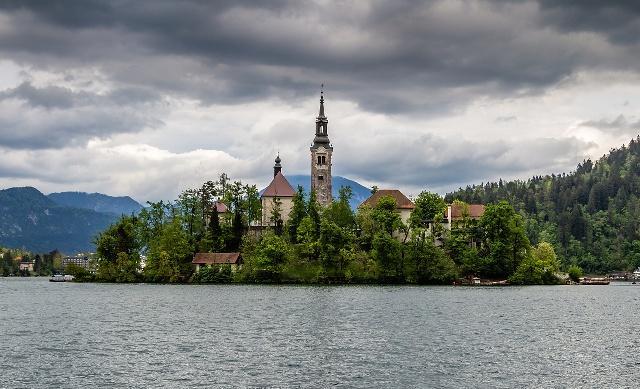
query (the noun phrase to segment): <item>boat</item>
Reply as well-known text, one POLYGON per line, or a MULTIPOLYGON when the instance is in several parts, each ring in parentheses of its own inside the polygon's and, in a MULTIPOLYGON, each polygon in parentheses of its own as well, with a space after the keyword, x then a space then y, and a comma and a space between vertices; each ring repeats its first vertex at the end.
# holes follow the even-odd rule
POLYGON ((71 275, 54 274, 49 280, 51 282, 65 282, 72 281, 74 277, 71 275))
POLYGON ((585 285, 609 285, 611 281, 607 278, 594 278, 584 277, 580 282, 580 284, 585 285))

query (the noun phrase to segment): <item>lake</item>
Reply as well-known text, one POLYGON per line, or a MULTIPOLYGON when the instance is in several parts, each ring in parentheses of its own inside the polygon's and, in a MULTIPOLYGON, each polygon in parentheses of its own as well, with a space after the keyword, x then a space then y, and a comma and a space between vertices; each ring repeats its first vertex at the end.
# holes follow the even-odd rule
POLYGON ((50 283, 46 278, 0 278, 0 388, 248 387, 337 387, 341 388, 462 387, 631 387, 640 377, 640 355, 637 317, 640 304, 640 286, 621 283, 604 286, 488 287, 336 286, 168 285, 133 285, 50 283))

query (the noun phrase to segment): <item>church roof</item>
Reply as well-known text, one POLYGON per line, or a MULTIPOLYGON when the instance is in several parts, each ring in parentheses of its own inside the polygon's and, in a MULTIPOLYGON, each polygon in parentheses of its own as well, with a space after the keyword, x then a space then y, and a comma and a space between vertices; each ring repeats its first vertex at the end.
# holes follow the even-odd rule
POLYGON ((398 190, 394 189, 381 189, 372 194, 368 199, 363 202, 360 206, 366 205, 371 207, 375 207, 378 203, 381 198, 385 196, 389 196, 395 199, 398 209, 414 209, 415 205, 403 193, 398 190))
POLYGON ((278 172, 268 186, 263 192, 262 197, 292 197, 296 194, 293 188, 282 174, 281 172, 278 172))

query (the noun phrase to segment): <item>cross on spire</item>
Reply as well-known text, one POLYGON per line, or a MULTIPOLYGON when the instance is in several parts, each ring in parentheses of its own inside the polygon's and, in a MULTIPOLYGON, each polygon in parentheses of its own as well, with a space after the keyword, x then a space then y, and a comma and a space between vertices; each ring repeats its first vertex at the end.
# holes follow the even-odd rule
POLYGON ((324 111, 324 104, 323 89, 324 85, 322 82, 321 86, 321 90, 320 105, 319 117, 323 117, 325 116, 324 111))

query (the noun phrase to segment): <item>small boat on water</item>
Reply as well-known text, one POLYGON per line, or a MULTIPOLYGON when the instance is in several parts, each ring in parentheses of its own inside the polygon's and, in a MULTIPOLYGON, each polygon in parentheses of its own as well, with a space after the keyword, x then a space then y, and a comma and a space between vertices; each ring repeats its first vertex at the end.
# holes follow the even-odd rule
POLYGON ((607 278, 594 278, 584 277, 580 282, 580 284, 585 285, 609 285, 611 281, 607 278))
POLYGON ((49 280, 51 282, 63 282, 72 281, 74 276, 70 275, 54 274, 49 280))

